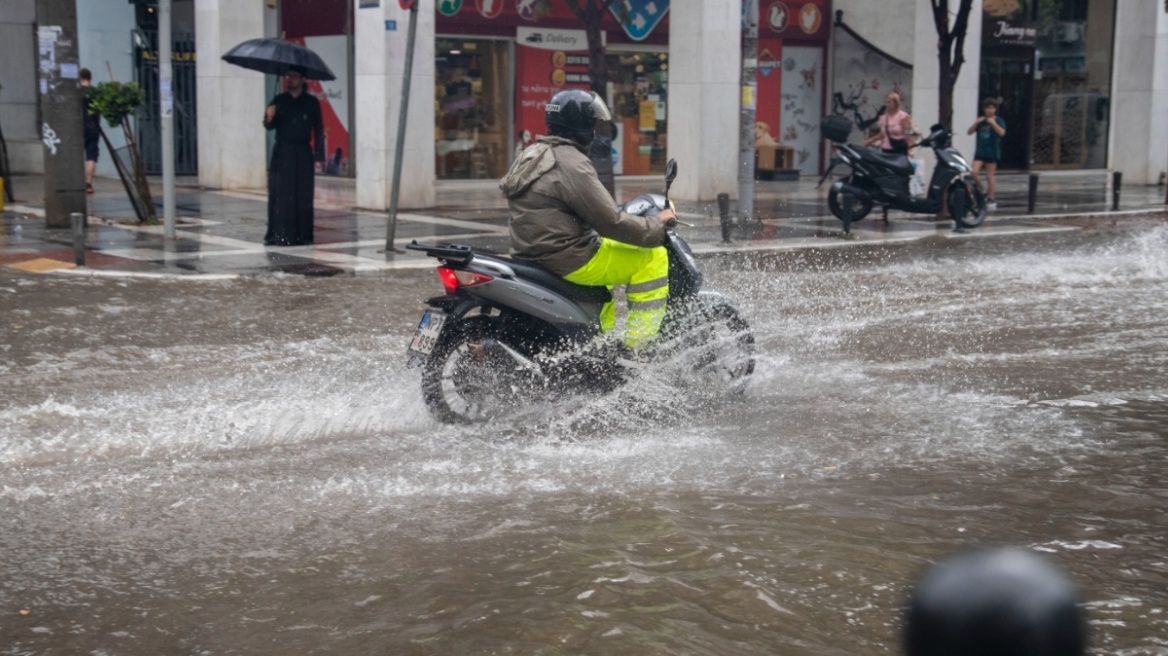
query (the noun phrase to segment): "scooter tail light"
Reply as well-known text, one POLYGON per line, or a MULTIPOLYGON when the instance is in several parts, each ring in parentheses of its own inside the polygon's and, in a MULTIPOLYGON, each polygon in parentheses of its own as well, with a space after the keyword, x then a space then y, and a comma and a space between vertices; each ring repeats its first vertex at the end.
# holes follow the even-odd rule
POLYGON ((463 270, 456 270, 445 267, 438 267, 437 272, 447 294, 454 294, 461 287, 468 287, 488 282, 494 279, 491 276, 463 270))
POLYGON ((437 272, 440 279, 447 294, 452 294, 456 292, 459 285, 455 270, 444 267, 438 267, 437 272))

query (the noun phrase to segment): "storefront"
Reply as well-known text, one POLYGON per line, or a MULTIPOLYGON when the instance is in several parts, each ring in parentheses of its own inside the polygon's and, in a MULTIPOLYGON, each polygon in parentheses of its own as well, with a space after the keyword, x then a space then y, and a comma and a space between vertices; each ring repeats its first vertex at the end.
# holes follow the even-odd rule
POLYGON ((758 77, 758 94, 756 110, 756 144, 777 144, 776 157, 773 168, 796 171, 805 175, 817 175, 822 171, 821 142, 818 125, 825 114, 826 88, 826 50, 831 27, 829 18, 831 10, 830 0, 761 0, 759 4, 758 77))
MULTIPOLYGON (((563 2, 543 3, 527 0, 505 3, 500 0, 450 1, 436 4, 435 167, 438 179, 498 178, 504 175, 514 155, 544 132, 544 107, 551 96, 563 88, 591 89, 589 48, 581 22, 563 2)), ((663 171, 667 144, 668 0, 647 1, 628 2, 627 22, 618 21, 615 13, 605 12, 601 25, 606 51, 607 76, 606 99, 614 113, 614 169, 617 174, 636 175, 663 171)))
POLYGON ((1009 133, 1003 142, 1003 168, 1064 169, 1098 169, 1107 167, 1107 156, 1115 24, 1116 0, 1053 0, 1041 3, 1021 3, 1014 0, 986 1, 982 35, 980 97, 1000 99, 999 115, 1006 120, 1009 133))

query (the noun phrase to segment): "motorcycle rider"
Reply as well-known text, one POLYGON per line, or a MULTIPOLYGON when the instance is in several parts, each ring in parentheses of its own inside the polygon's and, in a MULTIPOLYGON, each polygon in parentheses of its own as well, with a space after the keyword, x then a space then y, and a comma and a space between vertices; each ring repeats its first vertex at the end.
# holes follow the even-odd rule
MULTIPOLYGON (((511 214, 509 225, 512 257, 533 262, 574 283, 593 286, 627 285, 628 312, 624 345, 634 351, 642 351, 655 339, 664 316, 668 287, 668 258, 663 244, 666 224, 676 216, 666 208, 655 217, 638 217, 618 210, 587 155, 597 121, 611 121, 611 116, 603 101, 593 92, 573 88, 556 93, 544 109, 548 136, 541 136, 517 158, 500 184, 511 214)), ((602 332, 611 332, 615 323, 615 305, 611 300, 603 308, 600 319, 602 332)))

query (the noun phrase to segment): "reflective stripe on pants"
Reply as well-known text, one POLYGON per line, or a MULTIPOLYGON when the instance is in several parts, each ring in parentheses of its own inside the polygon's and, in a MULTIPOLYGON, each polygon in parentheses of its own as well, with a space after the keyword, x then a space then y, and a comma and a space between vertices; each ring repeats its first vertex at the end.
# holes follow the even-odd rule
MULTIPOLYGON (((587 264, 563 277, 569 281, 581 285, 614 287, 623 284, 627 286, 628 313, 625 340, 625 344, 631 348, 642 346, 657 335, 665 313, 665 304, 668 293, 668 258, 664 247, 644 248, 602 238, 599 250, 587 264)), ((611 301, 603 307, 600 319, 602 332, 610 332, 615 324, 615 304, 611 301)))

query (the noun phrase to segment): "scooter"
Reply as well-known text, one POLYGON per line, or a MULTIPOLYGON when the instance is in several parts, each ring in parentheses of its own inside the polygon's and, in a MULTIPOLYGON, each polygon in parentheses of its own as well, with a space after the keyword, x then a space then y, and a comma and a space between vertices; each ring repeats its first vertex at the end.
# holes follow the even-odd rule
POLYGON ((820 184, 829 177, 837 164, 844 163, 852 169, 850 174, 832 184, 828 197, 828 205, 833 215, 848 224, 864 219, 877 204, 883 208, 883 220, 888 221, 888 210, 892 209, 921 214, 938 214, 944 209, 954 219, 958 230, 978 227, 986 218, 986 199, 971 176, 971 167, 958 150, 951 146, 951 132, 940 124, 932 125, 929 135, 913 147, 931 147, 936 155, 937 164, 924 197, 913 196, 908 189, 913 167, 907 156, 886 154, 864 147, 846 143, 847 132, 827 129, 825 120, 823 132, 832 140, 835 153, 831 166, 821 179, 820 184), (850 206, 845 207, 844 197, 850 197, 850 206))
MULTIPOLYGON (((655 364, 632 360, 601 335, 600 312, 612 296, 610 288, 576 285, 539 266, 498 254, 481 252, 464 245, 425 245, 414 242, 406 247, 440 260, 437 270, 446 294, 430 298, 407 351, 409 368, 422 367, 422 395, 431 414, 444 423, 472 423, 503 417, 525 406, 554 399, 564 393, 610 392, 655 364)), ((684 361, 687 373, 700 377, 704 387, 719 383, 729 392, 741 392, 754 369, 754 338, 749 325, 723 295, 703 287, 703 277, 690 246, 676 233, 676 222, 669 222, 664 245, 669 257, 669 291, 665 315, 655 347, 659 360, 684 361)), ((676 161, 667 163, 664 194, 645 193, 621 207, 625 212, 652 217, 671 205, 667 192, 677 172, 676 161)))

